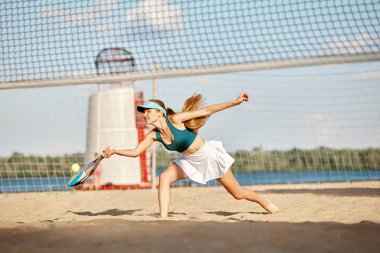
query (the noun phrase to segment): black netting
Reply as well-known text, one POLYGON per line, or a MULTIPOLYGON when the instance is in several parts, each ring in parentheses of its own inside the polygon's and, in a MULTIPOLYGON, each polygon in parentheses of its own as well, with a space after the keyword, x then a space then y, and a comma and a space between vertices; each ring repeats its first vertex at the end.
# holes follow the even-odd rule
POLYGON ((135 67, 131 68, 128 64, 113 72, 102 70, 101 74, 109 75, 124 72, 148 73, 152 71, 152 63, 157 62, 157 71, 172 71, 180 69, 204 69, 234 65, 308 59, 365 56, 374 56, 380 54, 380 2, 376 0, 338 1, 283 0, 271 1, 266 0, 206 1, 182 0, 178 1, 158 0, 126 1, 118 0, 68 1, 15 1, 5 0, 0 3, 1 36, 0 59, 0 82, 15 82, 19 81, 95 77, 99 71, 94 64, 98 54, 106 48, 122 48, 130 52, 135 61, 135 67))

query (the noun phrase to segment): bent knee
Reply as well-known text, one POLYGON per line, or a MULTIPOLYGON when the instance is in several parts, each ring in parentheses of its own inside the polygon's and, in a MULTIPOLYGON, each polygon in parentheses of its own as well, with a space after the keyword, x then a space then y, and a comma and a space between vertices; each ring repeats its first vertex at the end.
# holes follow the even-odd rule
POLYGON ((247 199, 246 198, 246 197, 243 191, 236 191, 238 192, 234 192, 230 194, 237 200, 247 199))
POLYGON ((165 174, 166 173, 162 173, 159 177, 159 182, 160 186, 162 184, 170 184, 171 182, 170 176, 165 174))

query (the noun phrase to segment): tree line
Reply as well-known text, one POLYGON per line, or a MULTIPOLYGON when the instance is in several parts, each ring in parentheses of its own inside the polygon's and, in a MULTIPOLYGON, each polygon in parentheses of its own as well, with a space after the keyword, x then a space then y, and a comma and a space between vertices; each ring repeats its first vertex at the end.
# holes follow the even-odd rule
MULTIPOLYGON (((324 147, 319 147, 314 149, 304 149, 294 148, 286 151, 270 150, 264 150, 261 148, 255 148, 251 150, 241 150, 230 153, 235 159, 235 162, 232 166, 232 170, 239 172, 278 171, 310 171, 333 170, 373 170, 380 169, 380 148, 352 149, 335 149, 324 147)), ((172 160, 177 158, 178 154, 174 152, 167 152, 164 148, 160 147, 157 152, 157 167, 166 167, 170 164, 172 160)))
MULTIPOLYGON (((304 149, 294 148, 286 151, 272 150, 264 150, 260 148, 255 148, 251 150, 241 150, 230 153, 235 159, 232 170, 238 172, 261 172, 268 171, 272 172, 281 171, 299 171, 344 170, 375 170, 380 169, 380 148, 352 149, 335 149, 323 147, 313 149, 304 149)), ((84 153, 67 154, 60 156, 44 156, 26 155, 16 152, 8 157, 0 157, 0 178, 17 178, 40 177, 69 177, 71 174, 71 164, 76 163, 83 165, 84 161, 84 153)), ((164 168, 171 164, 171 161, 177 158, 180 154, 173 152, 169 152, 160 145, 157 149, 157 168, 164 168)))
POLYGON ((11 156, 7 157, 0 157, 0 178, 19 178, 42 177, 67 177, 71 176, 71 166, 73 163, 77 163, 82 166, 84 162, 84 153, 79 153, 67 154, 60 156, 44 156, 28 155, 28 156, 18 152, 14 152, 11 156))

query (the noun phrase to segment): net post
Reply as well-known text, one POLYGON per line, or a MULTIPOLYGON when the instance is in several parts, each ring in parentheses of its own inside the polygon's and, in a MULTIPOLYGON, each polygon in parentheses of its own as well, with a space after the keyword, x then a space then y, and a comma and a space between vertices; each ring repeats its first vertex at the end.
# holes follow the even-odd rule
MULTIPOLYGON (((157 160, 156 147, 156 143, 153 143, 151 150, 152 154, 152 164, 151 168, 152 172, 152 189, 154 192, 157 187, 156 172, 157 163, 156 158, 157 160)), ((156 79, 152 79, 152 90, 153 98, 156 99, 157 99, 157 86, 156 79)), ((152 68, 153 72, 156 72, 157 67, 157 63, 154 61, 153 60, 152 68)))

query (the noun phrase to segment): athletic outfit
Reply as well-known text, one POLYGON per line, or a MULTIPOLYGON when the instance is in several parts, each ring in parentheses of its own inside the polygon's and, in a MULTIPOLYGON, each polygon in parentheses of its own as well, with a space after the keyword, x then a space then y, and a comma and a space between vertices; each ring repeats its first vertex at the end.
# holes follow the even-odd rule
MULTIPOLYGON (((210 180, 223 177, 235 160, 227 153, 220 141, 206 141, 204 145, 196 152, 188 156, 182 155, 177 159, 172 162, 176 164, 182 169, 189 178, 198 183, 205 184, 210 180)), ((191 146, 197 135, 187 129, 183 130, 175 128, 166 115, 165 117, 168 125, 173 135, 174 139, 171 144, 165 144, 159 131, 156 132, 156 139, 163 144, 166 149, 173 151, 177 151, 181 153, 191 146)))
MULTIPOLYGON (((205 184, 210 180, 223 177, 235 160, 227 153, 220 141, 206 141, 204 145, 196 152, 188 156, 183 155, 172 162, 176 164, 182 169, 189 178, 198 183, 205 184)), ((169 128, 173 135, 174 139, 172 143, 166 144, 163 140, 159 131, 156 132, 156 139, 163 144, 166 149, 173 151, 182 152, 189 148, 196 138, 197 134, 192 132, 187 129, 181 130, 173 126, 166 114, 166 110, 159 105, 149 100, 146 104, 138 106, 136 111, 143 112, 148 108, 153 108, 162 111, 165 116, 169 128)))

